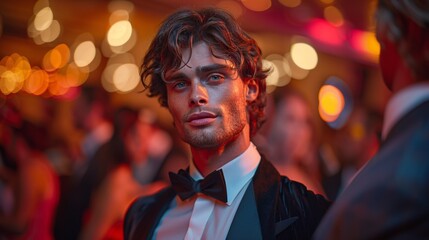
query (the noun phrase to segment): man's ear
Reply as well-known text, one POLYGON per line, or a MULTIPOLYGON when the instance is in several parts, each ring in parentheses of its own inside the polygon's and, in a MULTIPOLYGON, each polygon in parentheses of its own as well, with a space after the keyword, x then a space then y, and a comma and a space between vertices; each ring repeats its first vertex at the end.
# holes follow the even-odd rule
POLYGON ((248 102, 252 102, 257 99, 259 92, 259 87, 255 79, 251 78, 253 79, 248 79, 246 82, 246 87, 245 85, 246 91, 246 101, 248 102))

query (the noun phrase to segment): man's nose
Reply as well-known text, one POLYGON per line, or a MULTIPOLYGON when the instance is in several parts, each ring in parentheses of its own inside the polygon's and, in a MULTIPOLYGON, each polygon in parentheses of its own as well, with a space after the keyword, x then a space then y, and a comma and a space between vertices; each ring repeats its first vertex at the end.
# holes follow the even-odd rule
POLYGON ((208 97, 207 90, 199 81, 195 81, 192 83, 189 101, 189 105, 192 106, 200 106, 204 105, 208 103, 208 97))

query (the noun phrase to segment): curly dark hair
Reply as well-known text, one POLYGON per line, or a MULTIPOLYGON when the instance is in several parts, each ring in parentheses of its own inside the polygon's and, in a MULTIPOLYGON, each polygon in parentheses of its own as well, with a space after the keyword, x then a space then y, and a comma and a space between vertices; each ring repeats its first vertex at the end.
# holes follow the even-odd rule
POLYGON ((151 44, 144 58, 141 68, 141 80, 145 89, 149 89, 149 97, 157 97, 162 106, 168 107, 166 84, 165 85, 164 75, 167 71, 172 70, 179 69, 187 64, 182 59, 183 50, 192 48, 194 44, 203 42, 208 45, 213 56, 229 60, 233 62, 238 71, 240 77, 245 81, 253 79, 257 82, 259 89, 259 94, 256 100, 250 103, 247 108, 249 116, 250 132, 252 137, 262 124, 264 119, 264 110, 266 103, 266 78, 270 69, 263 69, 262 64, 261 51, 255 40, 248 35, 238 24, 230 14, 222 10, 214 8, 207 8, 199 10, 181 10, 169 16, 163 23, 151 44))
POLYGON ((376 17, 377 23, 377 35, 383 34, 387 35, 391 41, 395 43, 399 52, 406 62, 417 80, 429 80, 429 0, 379 0, 376 17), (417 36, 412 31, 413 25, 423 30, 417 36))

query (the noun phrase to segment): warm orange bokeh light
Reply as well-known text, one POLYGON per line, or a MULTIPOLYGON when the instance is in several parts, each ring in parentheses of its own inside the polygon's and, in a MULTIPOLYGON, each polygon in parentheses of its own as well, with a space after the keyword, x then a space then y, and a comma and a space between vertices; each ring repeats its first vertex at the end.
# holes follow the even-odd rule
POLYGON ((76 87, 81 85, 85 83, 88 78, 89 74, 89 67, 79 67, 74 64, 74 63, 70 63, 65 70, 65 74, 67 86, 70 87, 76 87))
POLYGON ((43 59, 43 66, 45 70, 50 72, 54 71, 63 67, 68 63, 70 56, 70 51, 69 47, 65 44, 60 44, 55 47, 55 48, 51 50, 46 53, 43 59))
POLYGON ((336 87, 331 85, 325 85, 320 88, 319 94, 319 112, 320 116, 324 121, 328 122, 332 122, 336 120, 344 108, 345 102, 343 93, 336 87))
POLYGON ((34 68, 31 73, 29 77, 26 81, 24 86, 24 90, 29 93, 31 94, 38 95, 42 95, 47 89, 49 85, 49 75, 43 70, 38 68, 34 68))
POLYGON ((241 0, 241 1, 245 7, 253 11, 260 12, 260 11, 264 11, 270 8, 272 3, 271 4, 271 0, 241 0))
POLYGON ((344 23, 344 19, 343 15, 339 9, 334 6, 327 6, 324 10, 324 15, 325 19, 335 26, 337 26, 338 27, 343 25, 344 23))
POLYGON ((50 77, 50 82, 48 90, 50 94, 51 94, 54 96, 60 96, 66 94, 69 89, 69 88, 67 85, 66 79, 63 75, 56 73, 57 74, 52 74, 50 77))
POLYGON ((350 43, 355 50, 368 56, 376 60, 378 58, 380 50, 380 46, 379 43, 376 38, 375 34, 372 32, 361 31, 357 30, 353 30, 351 36, 351 38, 350 43))
POLYGON ((25 80, 27 79, 31 72, 31 67, 29 62, 27 58, 20 55, 15 53, 9 56, 5 56, 0 62, 0 90, 3 94, 7 95, 13 93, 17 93, 23 88, 25 80))

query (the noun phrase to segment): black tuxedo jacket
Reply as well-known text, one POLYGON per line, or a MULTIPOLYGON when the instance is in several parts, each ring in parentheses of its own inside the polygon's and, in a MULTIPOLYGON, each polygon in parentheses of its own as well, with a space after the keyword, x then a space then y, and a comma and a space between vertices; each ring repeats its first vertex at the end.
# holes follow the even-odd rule
MULTIPOLYGON (((310 239, 314 231, 322 217, 328 208, 330 203, 321 196, 307 190, 305 186, 297 182, 291 181, 286 177, 280 176, 276 169, 266 160, 262 159, 254 176, 240 204, 230 228, 227 239, 310 239)), ((135 239, 151 239, 156 228, 171 202, 176 195, 172 188, 169 187, 154 195, 137 199, 129 208, 126 215, 124 227, 124 240, 135 239)))
POLYGON ((429 239, 429 101, 426 101, 409 112, 395 124, 382 144, 377 154, 361 170, 350 184, 342 193, 330 209, 320 225, 315 235, 315 239, 329 240, 344 239, 350 240, 373 239, 429 239))

